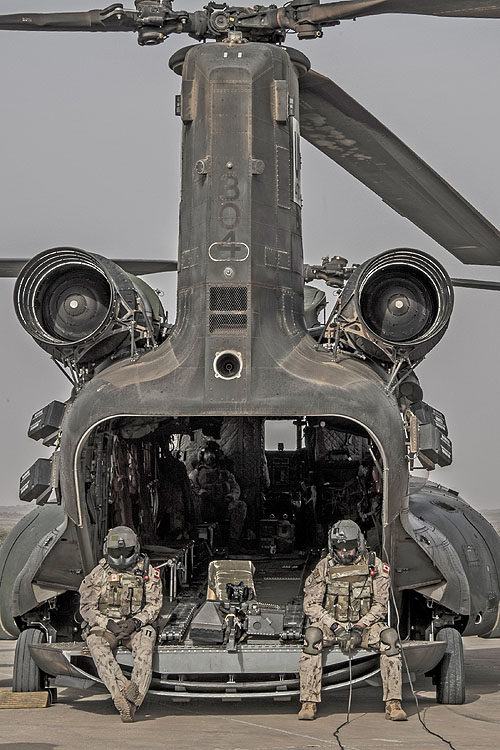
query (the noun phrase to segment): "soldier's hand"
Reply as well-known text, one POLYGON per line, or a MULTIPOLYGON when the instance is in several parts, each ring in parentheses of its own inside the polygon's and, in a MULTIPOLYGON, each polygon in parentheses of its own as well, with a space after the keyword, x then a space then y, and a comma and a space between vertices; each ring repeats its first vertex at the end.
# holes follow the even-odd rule
POLYGON ((121 634, 121 623, 111 619, 108 619, 106 626, 107 631, 108 630, 115 635, 118 636, 121 634))
POLYGON ((123 638, 129 637, 131 633, 137 630, 136 619, 131 618, 124 621, 120 622, 120 636, 123 638))
POLYGON ((335 637, 339 646, 342 650, 346 650, 346 645, 350 638, 350 633, 343 627, 339 626, 335 631, 335 637))
POLYGON ((347 650, 354 650, 360 647, 362 640, 363 635, 363 631, 361 627, 355 625, 352 628, 349 635, 350 635, 349 639, 346 645, 347 650))

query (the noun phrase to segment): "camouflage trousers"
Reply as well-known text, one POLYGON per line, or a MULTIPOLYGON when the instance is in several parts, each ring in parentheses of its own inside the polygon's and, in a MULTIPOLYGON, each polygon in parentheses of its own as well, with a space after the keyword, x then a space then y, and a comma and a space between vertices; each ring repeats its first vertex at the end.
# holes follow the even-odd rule
MULTIPOLYGON (((113 699, 129 684, 129 680, 125 677, 120 666, 115 659, 113 652, 111 634, 99 628, 92 628, 85 639, 100 678, 109 691, 113 699)), ((137 706, 141 705, 150 685, 152 674, 152 657, 157 633, 151 625, 143 626, 140 631, 132 633, 129 638, 123 640, 121 644, 132 652, 134 662, 130 680, 138 686, 138 697, 135 702, 137 706)))
POLYGON ((227 525, 229 538, 233 540, 239 540, 241 536, 247 514, 247 504, 242 500, 231 499, 229 502, 224 501, 214 502, 210 497, 202 498, 197 496, 194 501, 195 509, 195 516, 198 524, 204 521, 212 522, 216 521, 221 525, 227 525))
MULTIPOLYGON (((388 626, 383 623, 376 623, 370 627, 364 629, 362 642, 360 648, 380 651, 380 666, 383 689, 383 702, 395 699, 402 700, 402 659, 400 654, 388 656, 384 653, 389 647, 380 642, 380 633, 388 626)), ((321 702, 321 686, 323 666, 322 661, 322 648, 333 645, 335 641, 334 632, 317 622, 310 625, 319 628, 323 631, 323 641, 318 654, 312 655, 303 653, 300 658, 300 701, 321 702)))
POLYGON ((227 507, 229 523, 229 538, 235 540, 239 540, 242 533, 247 513, 247 504, 242 500, 236 500, 232 499, 229 503, 227 507))

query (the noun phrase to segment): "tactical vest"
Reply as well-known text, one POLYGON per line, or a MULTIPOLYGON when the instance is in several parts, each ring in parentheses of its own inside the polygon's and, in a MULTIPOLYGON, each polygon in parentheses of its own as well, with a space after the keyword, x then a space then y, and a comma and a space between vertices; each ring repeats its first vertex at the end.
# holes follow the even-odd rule
POLYGON ((198 475, 197 479, 200 487, 208 492, 211 501, 217 503, 223 502, 229 491, 228 475, 227 471, 217 468, 209 468, 202 465, 198 467, 198 475))
POLYGON ((367 559, 364 555, 359 562, 351 565, 337 565, 330 561, 327 572, 327 582, 325 600, 325 609, 334 616, 336 621, 341 623, 346 622, 354 623, 360 620, 371 608, 373 601, 373 584, 367 559))
POLYGON ((107 575, 107 579, 98 601, 98 610, 110 619, 118 619, 136 614, 143 609, 145 598, 145 569, 146 561, 143 556, 132 569, 121 571, 112 568, 103 557, 99 562, 107 575))

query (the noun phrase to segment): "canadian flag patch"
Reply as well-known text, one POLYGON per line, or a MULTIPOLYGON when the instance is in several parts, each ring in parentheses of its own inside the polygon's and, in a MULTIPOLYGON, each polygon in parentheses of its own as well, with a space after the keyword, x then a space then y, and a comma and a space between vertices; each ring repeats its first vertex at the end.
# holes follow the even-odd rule
POLYGON ((155 580, 159 580, 160 578, 160 572, 157 568, 153 568, 153 579, 155 580))
POLYGON ((383 563, 382 565, 383 571, 385 574, 389 575, 390 571, 390 567, 387 563, 383 563))

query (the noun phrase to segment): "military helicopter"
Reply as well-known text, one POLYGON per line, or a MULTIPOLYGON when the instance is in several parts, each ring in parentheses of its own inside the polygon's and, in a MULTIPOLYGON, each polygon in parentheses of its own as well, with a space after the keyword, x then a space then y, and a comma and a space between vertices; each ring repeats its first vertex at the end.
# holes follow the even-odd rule
MULTIPOLYGON (((428 469, 452 461, 445 417, 426 403, 414 369, 445 333, 453 306, 453 284, 495 288, 495 284, 451 279, 433 257, 411 249, 388 250, 355 268, 338 256, 304 268, 302 254, 299 134, 329 156, 465 263, 499 265, 500 237, 495 229, 387 129, 331 81, 312 71, 305 55, 282 45, 289 29, 301 39, 313 39, 340 20, 389 11, 387 3, 290 4, 283 8, 236 8, 211 4, 197 13, 175 12, 169 3, 137 1, 135 11, 117 4, 89 13, 23 14, 0 17, 0 29, 137 32, 141 46, 157 45, 173 33, 186 33, 202 43, 174 53, 169 66, 183 78, 177 110, 184 126, 178 274, 178 318, 170 327, 154 293, 138 276, 159 268, 147 260, 114 262, 90 252, 66 247, 45 251, 24 264, 5 263, 5 272, 17 275, 14 305, 22 325, 72 378, 73 393, 66 404, 54 403, 34 415, 29 434, 55 447, 53 461, 38 462, 21 479, 21 497, 38 503, 4 543, 0 555, 0 623, 7 634, 19 634, 13 687, 21 692, 50 684, 90 684, 95 676, 76 622, 78 582, 98 561, 107 528, 126 519, 138 529, 142 543, 165 574, 166 600, 154 670, 154 688, 174 698, 266 696, 285 701, 298 693, 297 669, 304 624, 300 604, 302 583, 318 555, 328 523, 348 514, 360 522, 372 548, 392 564, 393 576, 393 622, 398 622, 410 671, 433 672, 441 702, 463 703, 464 685, 460 635, 499 636, 499 541, 490 525, 455 493, 429 483, 409 485, 408 468, 417 461, 428 469), (212 597, 205 601, 207 569, 224 543, 224 531, 201 523, 194 538, 180 538, 168 510, 179 487, 170 479, 180 457, 187 465, 206 437, 218 440, 230 459, 247 501, 249 530, 258 538, 258 548, 242 556, 256 567, 233 565, 235 580, 213 580, 212 597), (296 451, 263 451, 265 422, 285 419, 297 429, 296 451), (325 304, 321 294, 308 292, 304 311, 304 280, 321 279, 341 291, 333 313, 321 324, 315 313, 325 304), (256 599, 245 598, 243 579, 255 589, 256 599), (57 503, 46 503, 54 490, 57 503)), ((334 648, 326 655, 325 690, 346 685, 346 657, 334 648)), ((431 13, 498 18, 494 2, 478 9, 446 1, 431 13)), ((373 680, 378 670, 375 655, 360 651, 353 663, 355 681, 373 680)), ((421 4, 393 4, 390 12, 422 12, 421 4)))

